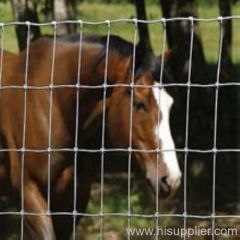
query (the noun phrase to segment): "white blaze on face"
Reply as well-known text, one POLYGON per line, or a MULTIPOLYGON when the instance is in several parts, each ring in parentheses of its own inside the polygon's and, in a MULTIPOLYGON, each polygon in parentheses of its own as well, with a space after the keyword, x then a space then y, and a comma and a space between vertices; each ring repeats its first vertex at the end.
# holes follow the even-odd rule
POLYGON ((163 89, 159 89, 158 87, 154 87, 153 90, 154 95, 158 106, 161 113, 161 119, 158 125, 156 126, 155 133, 158 140, 161 140, 162 146, 161 144, 161 149, 164 150, 172 150, 170 151, 164 151, 162 152, 163 156, 163 160, 166 165, 169 174, 167 180, 168 184, 176 188, 180 183, 181 176, 181 172, 177 159, 176 153, 174 149, 175 149, 175 145, 171 134, 170 127, 170 120, 169 118, 171 107, 173 103, 173 98, 163 89))

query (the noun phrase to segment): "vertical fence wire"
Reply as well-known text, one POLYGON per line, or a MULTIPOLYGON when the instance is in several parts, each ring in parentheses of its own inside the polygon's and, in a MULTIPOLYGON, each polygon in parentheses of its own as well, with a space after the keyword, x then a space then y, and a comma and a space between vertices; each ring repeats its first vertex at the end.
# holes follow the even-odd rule
MULTIPOLYGON (((184 229, 187 230, 187 177, 188 157, 188 153, 189 153, 188 149, 189 141, 188 143, 189 137, 189 123, 190 107, 191 85, 192 57, 193 50, 194 30, 194 24, 193 17, 189 17, 189 20, 191 24, 190 46, 189 55, 188 75, 187 86, 187 93, 186 112, 186 117, 185 134, 185 138, 184 167, 184 211, 183 215, 184 217, 184 229)), ((186 231, 184 235, 184 240, 186 240, 186 231)))
MULTIPOLYGON (((134 91, 134 85, 135 73, 136 55, 137 35, 138 24, 138 20, 137 19, 133 19, 134 27, 134 31, 133 48, 132 65, 131 80, 130 84, 131 90, 130 100, 129 117, 129 134, 128 161, 128 209, 127 213, 128 219, 128 229, 132 228, 131 227, 131 176, 132 156, 132 133, 133 115, 133 111, 134 91)), ((131 239, 131 235, 129 233, 127 237, 129 239, 127 240, 131 239)))
POLYGON ((0 25, 1 29, 0 38, 0 51, 1 49, 0 54, 0 102, 1 100, 2 88, 3 68, 3 54, 4 50, 3 52, 4 46, 4 25, 2 22, 0 25))
POLYGON ((53 100, 53 96, 54 76, 55 66, 56 46, 56 38, 57 26, 56 22, 52 22, 53 32, 53 40, 51 68, 51 72, 49 88, 49 110, 48 125, 49 123, 48 132, 48 158, 47 162, 48 166, 47 175, 47 210, 48 222, 49 234, 51 230, 51 218, 50 220, 51 214, 51 156, 52 150, 51 152, 52 146, 52 116, 53 100))
POLYGON ((108 20, 106 20, 107 31, 106 48, 104 76, 103 89, 103 107, 102 126, 102 136, 101 143, 102 141, 101 150, 101 195, 100 210, 99 214, 100 218, 100 239, 102 240, 104 237, 104 217, 103 213, 104 209, 104 168, 105 148, 105 138, 106 118, 106 111, 107 103, 106 105, 107 95, 107 84, 108 74, 109 54, 110 35, 111 33, 111 22, 108 20))
POLYGON ((219 88, 220 79, 221 63, 222 56, 223 36, 223 21, 222 17, 219 17, 220 33, 219 40, 218 63, 216 80, 215 97, 214 116, 214 126, 213 145, 213 173, 212 192, 212 240, 216 239, 215 238, 215 226, 216 206, 216 174, 217 154, 217 134, 218 108, 219 88))
POLYGON ((0 55, 0 90, 2 85, 3 68, 3 57, 4 41, 4 24, 2 24, 4 23, 0 24, 1 29, 0 38, 0 46, 1 50, 0 55))
POLYGON ((77 239, 76 238, 76 219, 78 211, 77 210, 77 169, 78 149, 78 142, 79 122, 79 96, 81 80, 81 75, 82 55, 82 50, 83 26, 83 22, 79 20, 79 25, 80 31, 79 36, 79 40, 78 63, 77 74, 76 93, 76 105, 75 130, 74 152, 74 180, 73 199, 73 237, 72 235, 73 240, 77 239))
MULTIPOLYGON (((158 106, 160 106, 160 100, 163 82, 164 61, 164 54, 166 47, 166 21, 163 17, 162 22, 163 36, 163 40, 161 52, 162 53, 161 58, 161 66, 159 80, 159 84, 155 85, 158 90, 158 95, 159 93, 158 100, 158 106)), ((159 170, 159 162, 160 142, 158 138, 157 149, 157 164, 156 169, 157 167, 156 186, 156 200, 155 198, 156 204, 156 214, 155 212, 156 218, 155 222, 156 226, 156 234, 155 239, 158 240, 159 238, 158 230, 159 226, 159 179, 160 175, 159 170)), ((157 117, 157 121, 159 127, 160 124, 160 111, 158 111, 157 117)), ((158 127, 158 131, 157 134, 159 137, 160 132, 160 128, 158 127)))
POLYGON ((26 145, 26 136, 27 108, 27 93, 28 79, 29 61, 30 33, 30 29, 31 27, 30 22, 26 22, 27 32, 27 37, 26 56, 25 68, 24 83, 24 87, 23 85, 24 92, 23 121, 23 132, 22 139, 21 158, 21 240, 25 239, 24 238, 24 224, 25 204, 25 200, 24 196, 25 192, 24 187, 25 189, 24 174, 25 161, 26 145))

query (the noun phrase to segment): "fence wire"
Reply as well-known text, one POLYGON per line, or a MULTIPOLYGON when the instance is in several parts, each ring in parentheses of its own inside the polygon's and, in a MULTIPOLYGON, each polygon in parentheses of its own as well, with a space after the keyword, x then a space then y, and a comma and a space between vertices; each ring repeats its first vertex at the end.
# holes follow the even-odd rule
MULTIPOLYGON (((73 217, 73 239, 76 238, 76 216, 89 217, 99 217, 101 222, 100 227, 100 239, 104 239, 104 217, 110 216, 119 217, 126 217, 128 221, 128 228, 131 228, 131 218, 148 218, 155 219, 156 231, 159 224, 159 219, 164 217, 179 218, 184 219, 184 228, 187 229, 187 219, 206 219, 211 220, 212 228, 214 231, 216 219, 226 219, 233 218, 240 219, 240 215, 220 215, 216 213, 216 177, 217 153, 240 153, 240 149, 234 148, 217 148, 217 129, 218 115, 219 89, 225 87, 240 86, 240 82, 220 82, 221 63, 223 40, 223 22, 226 20, 240 19, 240 16, 233 16, 210 18, 179 17, 167 19, 163 18, 149 21, 136 19, 119 19, 94 22, 78 20, 76 21, 71 20, 58 22, 41 23, 25 22, 10 22, 0 23, 0 44, 1 48, 0 59, 0 100, 1 98, 1 91, 9 89, 24 89, 23 134, 21 148, 1 148, 0 153, 19 152, 21 155, 21 211, 4 211, 0 212, 0 216, 9 215, 21 216, 21 239, 24 240, 24 216, 60 216, 64 215, 73 217), (134 88, 153 88, 155 87, 159 88, 168 87, 182 87, 187 89, 186 114, 185 137, 185 148, 167 149, 160 149, 159 145, 157 149, 135 149, 132 145, 133 101, 133 92, 134 88), (132 181, 131 183, 132 154, 136 152, 157 153, 168 152, 173 151, 184 154, 184 208, 182 214, 164 214, 159 212, 158 185, 157 180, 155 213, 151 214, 137 214, 132 212, 131 201, 131 197, 132 181), (139 23, 150 24, 161 24, 163 31, 163 37, 162 52, 166 51, 166 24, 174 21, 188 21, 191 26, 188 73, 188 79, 186 83, 163 83, 164 56, 162 55, 161 62, 162 64, 159 84, 143 86, 134 83, 135 74, 134 69, 136 57, 137 31, 139 23), (218 58, 218 65, 216 79, 215 83, 207 84, 192 83, 191 78, 193 49, 194 33, 194 22, 203 22, 207 23, 218 22, 220 27, 218 58), (187 191, 188 178, 187 174, 189 153, 201 153, 205 154, 212 153, 213 157, 212 205, 212 213, 208 215, 200 215, 189 214, 187 210, 188 206, 187 191), (214 120, 214 129, 213 146, 209 149, 194 149, 189 147, 189 134, 190 94, 192 88, 215 88, 214 120), (105 144, 106 100, 108 88, 131 87, 131 95, 129 144, 128 148, 106 148, 105 144), (108 65, 109 45, 112 26, 119 23, 129 23, 134 25, 133 50, 133 58, 132 75, 130 84, 108 84, 107 80, 108 76, 108 65), (104 212, 104 164, 105 154, 109 152, 124 152, 128 154, 128 201, 126 212, 114 212, 110 213, 104 212), (102 141, 100 149, 84 149, 78 147, 79 113, 79 89, 103 89, 102 141), (100 208, 98 213, 77 212, 77 159, 80 152, 101 153, 100 190, 101 190, 100 203, 100 208), (37 153, 48 153, 48 166, 47 209, 46 213, 39 213, 27 212, 24 207, 24 178, 25 154, 30 152, 37 153), (81 79, 83 36, 83 28, 89 25, 102 25, 106 26, 107 35, 104 76, 103 84, 93 86, 81 84, 81 79), (78 58, 77 81, 75 85, 55 85, 54 80, 57 28, 59 24, 76 24, 79 28, 79 49, 78 58), (51 173, 50 169, 51 155, 55 152, 70 152, 74 153, 74 186, 73 212, 55 212, 51 211, 51 198, 50 194, 51 188, 51 173), (53 89, 76 89, 76 104, 75 129, 74 148, 53 148, 51 143, 52 129, 52 121, 53 89), (45 86, 33 86, 28 83, 29 61, 30 31, 32 26, 51 26, 53 29, 53 42, 50 84, 45 86), (26 26, 28 31, 25 68, 25 80, 23 86, 15 85, 2 85, 2 77, 4 69, 3 52, 5 31, 6 27, 12 26, 21 25, 26 26), (49 90, 49 113, 48 148, 31 149, 26 147, 26 136, 27 96, 28 90, 49 90)), ((160 161, 157 157, 157 167, 160 161)), ((126 238, 131 239, 130 233, 126 238)), ((215 239, 214 233, 211 239, 215 239)), ((188 239, 185 234, 184 239, 188 239)), ((159 235, 155 237, 159 240, 159 235)))

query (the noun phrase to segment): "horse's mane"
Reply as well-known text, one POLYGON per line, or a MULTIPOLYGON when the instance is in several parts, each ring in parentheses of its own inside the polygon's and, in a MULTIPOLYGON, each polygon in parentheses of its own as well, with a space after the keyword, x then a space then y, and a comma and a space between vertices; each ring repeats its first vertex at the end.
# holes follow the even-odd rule
MULTIPOLYGON (((110 35, 109 38, 109 52, 113 51, 117 52, 120 57, 128 57, 132 56, 133 52, 133 44, 122 38, 115 35, 110 35)), ((105 57, 107 45, 107 36, 105 35, 92 35, 88 34, 90 35, 83 35, 82 40, 83 42, 88 43, 94 43, 99 44, 103 46, 102 55, 104 55, 100 57, 105 57)), ((76 43, 80 40, 80 38, 79 34, 71 34, 69 35, 59 35, 55 38, 59 41, 76 43)), ((54 36, 46 35, 51 38, 54 36)))
MULTIPOLYGON (((144 53, 140 45, 136 44, 135 55, 135 76, 141 75, 141 73, 145 71, 149 71, 152 75, 155 80, 159 81, 160 77, 161 67, 161 63, 160 59, 155 56, 151 53, 144 53)), ((118 36, 114 35, 110 35, 109 40, 109 44, 108 46, 109 52, 113 52, 117 53, 120 58, 132 57, 134 49, 134 44, 118 36)), ((97 43, 103 45, 103 48, 98 57, 98 62, 99 62, 106 57, 107 43, 107 36, 95 35, 87 35, 83 37, 83 41, 94 43, 97 43)), ((164 81, 169 83, 170 82, 174 82, 170 73, 166 66, 164 67, 163 76, 164 81)), ((76 40, 74 36, 69 36, 70 40, 76 40)), ((78 39, 79 41, 79 36, 78 39)))
MULTIPOLYGON (((134 44, 118 36, 114 35, 109 35, 109 45, 107 44, 108 37, 105 35, 83 35, 82 38, 83 43, 94 43, 102 45, 102 49, 99 54, 94 63, 96 66, 100 63, 105 59, 107 51, 107 46, 109 54, 116 53, 120 59, 129 58, 133 58, 134 44)), ((135 51, 135 66, 134 64, 135 72, 135 77, 139 76, 142 72, 149 71, 152 75, 155 80, 159 81, 160 77, 161 67, 161 63, 160 59, 155 56, 151 53, 146 53, 142 50, 140 45, 137 43, 135 51)), ((56 37, 58 41, 77 43, 80 39, 79 34, 71 34, 69 35, 59 35, 56 37)), ((163 75, 163 82, 174 82, 173 79, 166 66, 164 66, 163 75)), ((47 36, 51 38, 53 36, 47 36)))

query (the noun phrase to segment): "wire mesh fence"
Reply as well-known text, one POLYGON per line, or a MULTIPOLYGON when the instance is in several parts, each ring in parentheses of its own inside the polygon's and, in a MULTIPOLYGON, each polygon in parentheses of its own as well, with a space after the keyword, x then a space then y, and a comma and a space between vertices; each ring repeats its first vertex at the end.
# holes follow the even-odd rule
MULTIPOLYGON (((49 219, 53 216, 68 216, 72 217, 72 238, 76 240, 77 222, 77 217, 97 217, 100 221, 99 239, 104 239, 104 219, 107 217, 126 217, 128 230, 132 227, 131 220, 135 217, 154 219, 156 231, 159 227, 159 221, 165 217, 182 219, 184 223, 184 229, 189 228, 187 223, 189 219, 207 219, 211 221, 211 227, 213 231, 216 227, 216 219, 240 219, 239 213, 228 215, 216 213, 216 192, 217 156, 221 153, 240 153, 240 148, 219 148, 217 143, 218 135, 219 93, 219 88, 236 87, 240 86, 240 83, 236 81, 226 82, 221 82, 220 77, 222 57, 223 37, 223 22, 229 20, 239 20, 240 16, 230 16, 205 19, 205 18, 186 17, 166 19, 163 18, 149 21, 134 19, 125 19, 109 20, 97 22, 81 21, 71 21, 43 23, 21 22, 0 23, 1 33, 0 80, 0 100, 4 91, 13 90, 24 90, 23 118, 23 126, 22 145, 20 148, 4 147, 0 149, 0 153, 18 153, 21 157, 21 178, 19 179, 21 188, 19 193, 21 201, 20 211, 1 211, 0 216, 11 215, 21 216, 21 230, 20 239, 25 239, 26 230, 24 226, 26 216, 45 216, 49 219), (184 148, 162 149, 160 143, 156 149, 139 149, 132 145, 134 89, 139 88, 159 89, 172 87, 186 88, 186 94, 185 129, 184 144, 184 148), (143 85, 135 83, 136 74, 135 69, 138 24, 158 24, 163 30, 163 38, 161 52, 166 52, 166 31, 168 23, 175 21, 185 21, 190 23, 190 30, 189 52, 187 82, 183 83, 176 82, 172 83, 165 83, 163 80, 163 72, 165 64, 164 53, 161 58, 161 69, 157 85, 143 85), (159 209, 161 202, 159 198, 159 184, 158 179, 161 172, 157 171, 156 184, 155 211, 151 214, 132 213, 131 194, 133 185, 131 175, 132 168, 133 154, 142 152, 147 153, 160 153, 156 156, 164 152, 176 152, 184 155, 183 174, 183 212, 175 214, 169 213, 161 213, 159 209), (219 45, 217 69, 214 83, 192 83, 192 66, 194 31, 194 22, 212 23, 216 21, 219 25, 219 45), (190 153, 208 154, 212 154, 212 183, 211 206, 211 214, 205 215, 188 213, 188 206, 189 202, 188 195, 188 167, 189 155, 190 153), (213 143, 211 148, 207 149, 195 148, 191 148, 189 144, 190 105, 191 101, 191 92, 193 88, 200 89, 214 89, 214 118, 212 119, 213 127, 213 143), (127 209, 123 212, 104 212, 104 193, 105 155, 112 152, 122 152, 128 155, 128 171, 127 190, 127 209), (120 24, 132 24, 134 33, 133 37, 132 66, 131 79, 129 83, 108 84, 109 49, 112 25, 120 24), (107 102, 108 90, 116 88, 130 88, 130 106, 129 123, 130 129, 127 148, 108 148, 106 145, 106 130, 107 102), (102 108, 101 131, 101 147, 93 149, 79 148, 79 115, 81 114, 79 105, 81 89, 98 89, 102 90, 102 97, 103 103, 102 108), (87 152, 90 153, 98 153, 101 155, 100 174, 100 204, 98 213, 79 212, 77 207, 78 203, 78 196, 77 186, 78 182, 77 173, 80 155, 87 152), (79 28, 78 43, 78 51, 77 78, 74 84, 54 84, 56 62, 55 61, 57 38, 57 29, 59 24, 76 24, 79 28), (85 26, 103 25, 107 30, 103 80, 101 84, 89 85, 81 82, 82 62, 82 58, 84 43, 83 38, 85 26), (57 148, 52 145, 53 94, 55 89, 73 89, 76 93, 75 114, 75 129, 73 139, 74 144, 73 148, 57 148), (66 152, 73 153, 73 183, 73 207, 72 211, 53 211, 51 208, 51 165, 52 153, 61 153, 66 152), (52 39, 53 45, 51 54, 52 58, 51 63, 51 71, 50 80, 48 85, 32 85, 29 81, 29 61, 31 40, 30 31, 31 27, 36 26, 51 26, 53 35, 52 39), (18 25, 26 26, 28 33, 25 64, 24 84, 3 84, 4 62, 4 34, 6 28, 18 25), (30 153, 47 153, 47 181, 46 212, 30 212, 25 210, 25 181, 26 155, 30 153), (28 92, 36 90, 47 90, 49 99, 48 120, 48 144, 47 148, 30 148, 26 146, 26 141, 28 106, 28 92)), ((125 238, 132 239, 131 235, 129 231, 125 238)), ((210 237, 217 240, 215 233, 210 237)), ((159 156, 156 160, 157 167, 159 164, 159 156)), ((159 239, 162 237, 156 235, 155 238, 159 239)), ((158 121, 160 124, 160 116, 158 116, 158 121)), ((183 238, 187 239, 186 233, 183 238)), ((49 222, 49 232, 51 227, 49 222)))

